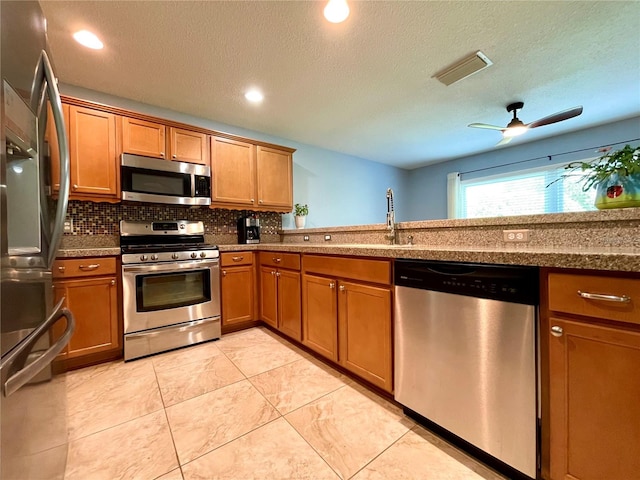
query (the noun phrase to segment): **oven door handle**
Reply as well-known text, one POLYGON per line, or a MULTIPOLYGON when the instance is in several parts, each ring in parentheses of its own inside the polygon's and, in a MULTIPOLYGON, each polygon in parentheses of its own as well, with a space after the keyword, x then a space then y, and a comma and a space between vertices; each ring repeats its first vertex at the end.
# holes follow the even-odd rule
POLYGON ((219 265, 219 260, 217 259, 210 261, 196 261, 181 263, 170 262, 165 264, 130 265, 122 265, 123 273, 147 273, 172 271, 195 270, 199 270, 205 268, 215 267, 219 265))

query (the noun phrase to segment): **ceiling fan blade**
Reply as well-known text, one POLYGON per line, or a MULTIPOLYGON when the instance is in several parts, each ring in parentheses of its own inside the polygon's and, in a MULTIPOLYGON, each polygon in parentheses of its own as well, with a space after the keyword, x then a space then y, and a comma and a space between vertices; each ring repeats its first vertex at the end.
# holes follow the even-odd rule
POLYGON ((501 127, 482 123, 473 123, 468 125, 468 127, 479 128, 489 129, 500 130, 500 131, 505 130, 505 127, 501 127))
POLYGON ((496 146, 504 145, 510 142, 514 137, 503 137, 500 142, 497 143, 496 146))
POLYGON ((581 114, 583 110, 583 106, 578 106, 573 108, 559 112, 530 123, 527 126, 531 128, 548 125, 562 121, 572 118, 581 114))

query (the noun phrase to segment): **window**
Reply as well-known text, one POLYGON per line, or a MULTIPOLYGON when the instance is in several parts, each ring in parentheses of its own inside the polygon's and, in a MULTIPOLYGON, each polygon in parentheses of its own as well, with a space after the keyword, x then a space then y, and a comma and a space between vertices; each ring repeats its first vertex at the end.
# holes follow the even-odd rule
MULTIPOLYGON (((580 176, 561 178, 567 173, 563 166, 555 166, 520 171, 485 177, 459 180, 458 193, 449 196, 449 202, 455 202, 455 206, 450 209, 450 216, 460 218, 471 218, 488 217, 595 210, 595 188, 584 193, 580 180, 580 176)), ((449 174, 450 190, 455 191, 450 182, 454 174, 449 174)), ((461 179, 458 174, 455 178, 461 179)))

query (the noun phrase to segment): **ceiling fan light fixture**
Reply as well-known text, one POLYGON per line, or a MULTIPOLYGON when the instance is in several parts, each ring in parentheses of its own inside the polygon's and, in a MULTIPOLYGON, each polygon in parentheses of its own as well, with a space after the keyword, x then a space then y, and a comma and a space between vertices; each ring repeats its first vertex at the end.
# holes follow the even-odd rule
POLYGON ((462 59, 451 66, 443 70, 435 75, 435 78, 445 85, 448 86, 482 70, 492 65, 493 63, 487 56, 480 51, 478 51, 462 59))
POLYGON ((521 135, 525 133, 528 129, 528 127, 524 125, 516 125, 518 126, 509 127, 503 131, 503 137, 508 138, 509 138, 521 135))
POLYGON ((327 4, 324 9, 324 15, 327 20, 332 23, 340 23, 344 21, 349 16, 350 10, 346 0, 330 0, 327 4))

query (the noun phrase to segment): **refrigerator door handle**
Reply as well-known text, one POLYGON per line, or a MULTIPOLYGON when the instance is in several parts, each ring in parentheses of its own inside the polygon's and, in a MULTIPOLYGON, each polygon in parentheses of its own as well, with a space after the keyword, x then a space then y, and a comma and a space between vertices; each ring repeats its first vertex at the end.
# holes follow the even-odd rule
POLYGON ((74 332, 76 324, 74 317, 70 310, 62 307, 64 298, 56 306, 52 314, 37 328, 31 333, 15 351, 10 353, 2 365, 3 393, 6 398, 19 389, 53 361, 56 356, 65 348, 74 332), (37 359, 15 373, 13 368, 14 364, 20 365, 24 362, 34 344, 43 335, 48 333, 50 329, 62 315, 66 318, 67 324, 65 331, 58 340, 37 359))
POLYGON ((55 75, 48 57, 44 49, 41 54, 40 65, 37 74, 44 74, 44 78, 49 95, 59 148, 60 168, 60 187, 55 219, 53 223, 48 262, 48 268, 51 269, 56 256, 63 232, 64 228, 64 222, 67 210, 69 198, 70 180, 70 158, 62 105, 55 75))

